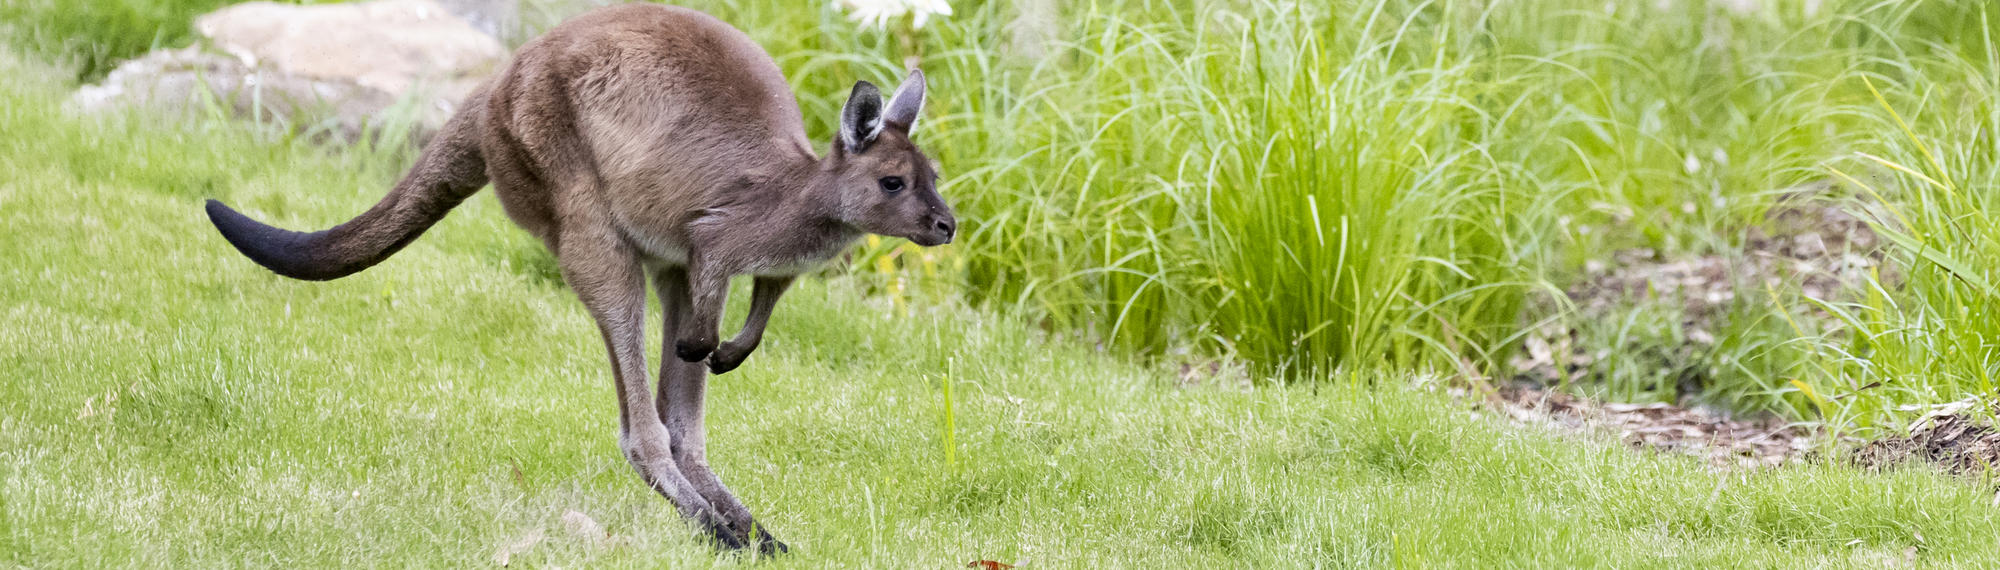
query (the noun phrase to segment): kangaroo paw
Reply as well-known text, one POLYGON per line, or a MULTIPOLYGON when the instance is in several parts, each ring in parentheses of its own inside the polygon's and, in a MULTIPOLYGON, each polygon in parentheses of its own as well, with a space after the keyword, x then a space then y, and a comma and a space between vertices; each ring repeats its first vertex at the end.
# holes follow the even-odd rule
POLYGON ((744 346, 733 343, 725 343, 710 355, 707 362, 711 373, 717 375, 724 374, 738 368, 750 353, 754 350, 754 346, 744 346))
POLYGON ((687 339, 677 340, 675 344, 675 353, 677 357, 686 362, 701 362, 716 350, 716 341, 712 339, 687 339))

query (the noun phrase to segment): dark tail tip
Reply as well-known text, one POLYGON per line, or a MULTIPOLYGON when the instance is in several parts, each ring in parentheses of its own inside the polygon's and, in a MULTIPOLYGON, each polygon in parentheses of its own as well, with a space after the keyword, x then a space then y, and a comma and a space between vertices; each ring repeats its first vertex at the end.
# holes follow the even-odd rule
POLYGON ((311 244, 316 234, 288 231, 258 222, 228 207, 217 200, 206 200, 205 210, 209 219, 227 241, 246 257, 279 275, 304 280, 329 280, 346 275, 352 272, 331 271, 313 255, 311 244))

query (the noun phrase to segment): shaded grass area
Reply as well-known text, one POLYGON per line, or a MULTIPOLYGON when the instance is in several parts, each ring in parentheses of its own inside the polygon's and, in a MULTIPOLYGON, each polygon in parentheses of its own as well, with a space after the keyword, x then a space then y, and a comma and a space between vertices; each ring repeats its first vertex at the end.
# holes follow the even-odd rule
MULTIPOLYGON (((665 502, 638 483, 617 453, 615 407, 594 326, 569 294, 539 274, 531 240, 509 226, 491 198, 475 198, 395 259, 353 278, 318 285, 279 279, 240 259, 204 222, 198 200, 214 195, 290 227, 322 226, 360 211, 386 189, 395 161, 278 143, 228 123, 161 124, 146 117, 64 118, 48 70, 5 61, 0 70, 23 80, 0 88, 0 241, 0 539, 0 561, 38 567, 490 564, 494 551, 542 527, 549 537, 513 559, 528 566, 704 566, 736 563, 696 543, 665 502), (572 508, 599 520, 614 539, 600 547, 566 534, 557 518, 572 508)), ((1829 466, 1718 475, 1685 458, 1634 454, 1614 444, 1506 428, 1409 385, 1406 375, 1348 375, 1324 384, 1249 390, 1177 387, 1165 372, 1045 338, 1014 320, 947 301, 906 306, 862 294, 854 279, 810 280, 786 299, 765 345, 743 370, 715 380, 711 396, 711 461, 796 552, 777 566, 955 567, 978 557, 1061 567, 1358 566, 1881 566, 1912 552, 1932 566, 1993 566, 2000 519, 1986 490, 1914 470, 1875 475, 1829 466)))

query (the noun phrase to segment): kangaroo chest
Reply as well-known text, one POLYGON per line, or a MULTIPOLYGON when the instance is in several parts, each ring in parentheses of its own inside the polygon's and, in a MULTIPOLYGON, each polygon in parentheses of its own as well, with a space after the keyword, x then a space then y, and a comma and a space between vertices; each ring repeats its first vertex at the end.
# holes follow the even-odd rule
POLYGON ((731 275, 790 276, 814 270, 841 253, 860 236, 859 232, 842 228, 817 228, 766 220, 703 219, 690 224, 687 232, 658 231, 641 224, 632 224, 623 229, 628 241, 652 264, 687 266, 699 255, 701 263, 715 264, 731 275))

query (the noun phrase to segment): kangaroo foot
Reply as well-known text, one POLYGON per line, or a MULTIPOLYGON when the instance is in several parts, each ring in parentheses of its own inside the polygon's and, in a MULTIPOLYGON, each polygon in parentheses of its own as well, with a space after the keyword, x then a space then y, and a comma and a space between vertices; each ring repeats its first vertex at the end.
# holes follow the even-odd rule
POLYGON ((767 556, 774 556, 788 553, 790 547, 776 538, 760 525, 753 523, 748 538, 756 547, 761 554, 767 556))
POLYGON ((722 345, 709 355, 707 362, 711 373, 717 375, 724 374, 738 368, 747 357, 755 348, 755 344, 741 345, 731 342, 722 345))
POLYGON ((707 519, 697 523, 701 528, 708 541, 716 550, 732 551, 745 549, 749 545, 741 534, 731 529, 717 518, 703 517, 707 519))

